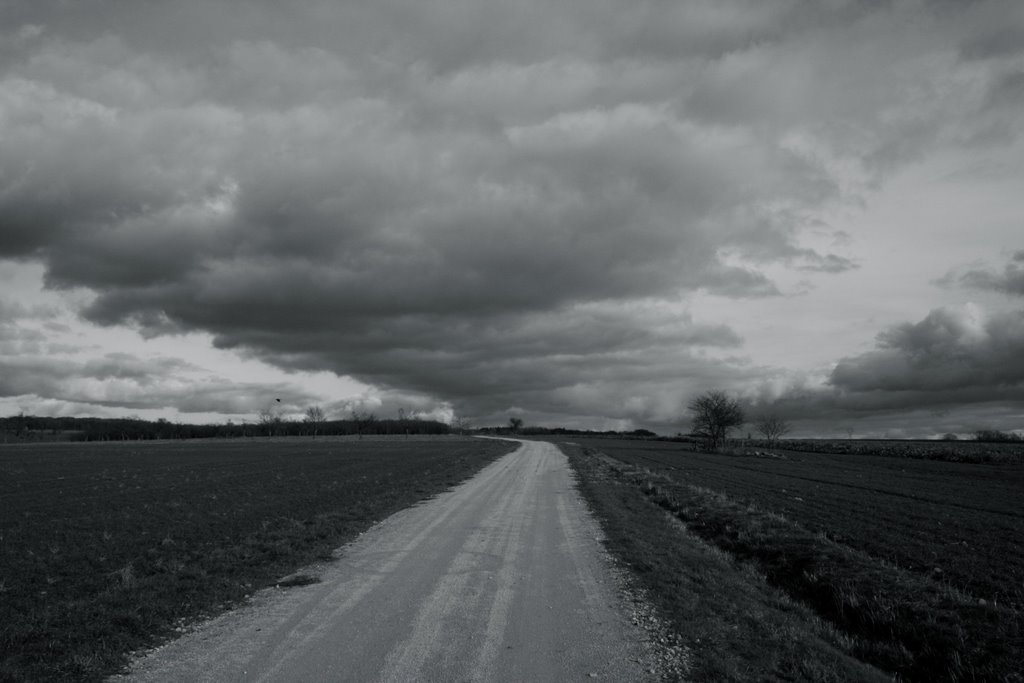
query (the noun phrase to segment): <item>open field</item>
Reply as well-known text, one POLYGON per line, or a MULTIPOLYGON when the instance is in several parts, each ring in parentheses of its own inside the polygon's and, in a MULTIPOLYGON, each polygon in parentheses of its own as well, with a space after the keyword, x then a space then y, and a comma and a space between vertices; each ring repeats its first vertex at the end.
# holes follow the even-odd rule
POLYGON ((597 442, 580 441, 624 462, 659 471, 688 484, 707 488, 743 502, 750 502, 783 515, 809 529, 912 572, 932 577, 985 600, 1024 608, 1024 465, 979 465, 898 458, 782 451, 786 459, 719 455, 686 451, 674 443, 602 440, 597 442))
MULTIPOLYGON (((881 456, 896 458, 943 460, 953 462, 994 463, 1009 463, 1024 464, 1024 445, 1020 442, 989 442, 965 440, 950 441, 940 440, 831 439, 784 439, 773 445, 784 450, 826 454, 847 454, 881 456)), ((768 446, 767 442, 754 440, 762 446, 768 446)))
POLYGON ((312 560, 330 558, 330 551, 386 516, 458 483, 515 446, 511 443, 452 437, 352 440, 266 439, 108 444, 48 444, 0 447, 0 652, 0 680, 95 680, 120 668, 128 652, 173 634, 184 623, 225 608, 312 560))
POLYGON ((877 456, 784 452, 784 458, 716 455, 693 452, 674 442, 576 439, 592 458, 603 453, 621 464, 616 475, 638 487, 651 501, 651 517, 670 511, 694 533, 765 573, 771 583, 813 608, 856 642, 853 651, 861 658, 910 680, 1021 680, 1015 657, 1021 650, 1024 601, 1024 466, 1012 464, 969 464, 877 456))
POLYGON ((680 677, 669 680, 736 682, 761 681, 865 682, 890 680, 885 674, 851 656, 852 641, 779 590, 767 584, 764 576, 747 565, 743 566, 690 531, 652 501, 615 460, 595 456, 591 450, 559 442, 575 470, 581 492, 601 522, 609 551, 631 571, 635 587, 656 610, 655 618, 667 624, 669 642, 683 664, 680 677))

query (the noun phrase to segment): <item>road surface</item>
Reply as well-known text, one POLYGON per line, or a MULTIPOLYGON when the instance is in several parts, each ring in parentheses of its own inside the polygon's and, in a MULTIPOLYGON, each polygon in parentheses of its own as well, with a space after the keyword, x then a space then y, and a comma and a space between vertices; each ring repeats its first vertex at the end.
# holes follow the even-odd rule
POLYGON ((649 679, 642 630, 630 624, 599 539, 600 531, 575 489, 566 457, 551 443, 523 442, 518 450, 498 460, 455 489, 389 518, 337 552, 338 560, 316 569, 320 584, 258 592, 250 604, 212 620, 192 632, 136 661, 125 681, 386 681, 636 681, 649 679))

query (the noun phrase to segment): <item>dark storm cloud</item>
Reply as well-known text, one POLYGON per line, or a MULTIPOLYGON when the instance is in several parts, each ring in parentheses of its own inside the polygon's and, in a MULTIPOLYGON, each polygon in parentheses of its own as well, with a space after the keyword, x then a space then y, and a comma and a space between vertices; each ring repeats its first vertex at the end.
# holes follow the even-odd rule
POLYGON ((130 380, 140 385, 146 385, 183 371, 196 370, 196 367, 179 359, 169 358, 148 359, 144 360, 127 353, 109 353, 100 358, 84 362, 80 369, 82 376, 99 380, 112 379, 130 380))
POLYGON ((989 107, 1010 107, 1015 108, 1019 111, 1020 106, 1024 103, 1024 71, 1016 71, 1003 76, 994 83, 989 94, 989 107))
POLYGON ((943 391, 922 390, 855 392, 824 390, 787 391, 772 401, 751 404, 749 415, 774 414, 791 421, 799 435, 823 435, 846 438, 849 428, 857 437, 925 438, 938 436, 949 432, 968 434, 980 429, 1012 430, 1020 428, 1020 417, 1024 409, 1024 388, 1018 385, 998 388, 984 387, 943 391))
POLYGON ((971 60, 981 60, 1014 56, 1024 51, 1024 26, 1011 24, 1005 25, 994 27, 981 33, 972 36, 965 40, 961 46, 961 53, 963 58, 971 60))
MULTIPOLYGON (((895 3, 741 2, 541 2, 480 4, 390 1, 379 3, 6 3, 0 62, 0 256, 42 261, 51 288, 86 288, 95 294, 83 315, 102 325, 130 324, 146 336, 203 329, 223 348, 237 349, 286 368, 329 369, 382 387, 451 402, 460 412, 487 414, 522 404, 561 415, 637 416, 664 419, 677 409, 670 384, 703 373, 730 382, 744 371, 741 361, 708 360, 708 350, 736 347, 742 341, 727 327, 703 324, 681 313, 686 295, 700 290, 729 297, 778 296, 779 288, 762 270, 772 265, 835 274, 857 267, 850 258, 801 245, 801 235, 825 208, 847 202, 961 122, 945 106, 955 95, 925 58, 983 35, 981 12, 935 2, 922 11, 895 3)), ((84 371, 122 382, 142 382, 129 362, 111 370, 106 362, 84 371)))
POLYGON ((6 358, 1 360, 3 379, 0 383, 0 396, 13 396, 34 394, 44 398, 53 398, 65 400, 82 400, 81 391, 68 390, 67 383, 73 379, 86 383, 90 380, 124 380, 141 388, 165 377, 164 369, 180 366, 180 361, 168 360, 151 364, 125 354, 113 354, 102 358, 85 362, 57 361, 39 357, 6 358))
POLYGON ((1020 416, 1024 411, 1024 310, 987 314, 970 304, 963 307, 934 309, 920 321, 895 325, 878 334, 874 350, 841 359, 833 366, 825 386, 795 381, 775 391, 742 392, 750 415, 772 413, 791 421, 806 433, 841 435, 848 426, 859 435, 906 437, 934 436, 947 432, 969 432, 979 429, 1018 429, 1020 416))
POLYGON ((875 391, 942 391, 977 388, 1014 387, 1024 382, 1024 311, 996 314, 985 319, 976 308, 969 307, 962 309, 936 309, 918 323, 906 323, 887 330, 879 335, 876 349, 863 355, 841 360, 832 372, 831 383, 841 389, 858 392, 875 391))
POLYGON ((637 303, 614 311, 600 305, 576 306, 542 314, 536 312, 480 317, 415 315, 333 327, 319 327, 291 337, 285 347, 277 337, 246 337, 237 331, 217 338, 217 343, 259 349, 280 364, 298 369, 332 369, 343 373, 349 365, 336 353, 342 347, 359 358, 360 376, 377 385, 448 398, 459 414, 482 415, 520 404, 540 412, 556 408, 569 413, 573 401, 621 403, 623 386, 676 383, 679 374, 717 365, 695 355, 694 348, 736 347, 741 340, 725 326, 702 326, 684 317, 673 317, 661 307, 637 303))
POLYGON ((0 297, 0 325, 9 323, 29 315, 29 311, 27 307, 15 301, 0 297))
POLYGON ((1024 295, 1024 251, 1017 251, 1001 273, 990 269, 972 269, 959 274, 950 273, 939 280, 939 284, 948 286, 954 283, 971 288, 994 291, 1011 295, 1024 295))
POLYGON ((316 399, 308 393, 288 385, 232 382, 214 376, 191 381, 183 375, 200 369, 178 359, 170 358, 144 359, 126 353, 114 353, 86 361, 63 360, 23 354, 17 357, 0 355, 0 397, 32 396, 44 399, 134 410, 161 409, 172 406, 185 413, 253 414, 266 407, 269 397, 280 397, 284 405, 298 407, 314 403, 316 399))
POLYGON ((13 325, 0 323, 0 354, 7 355, 14 355, 28 351, 36 351, 41 349, 43 344, 46 340, 46 335, 37 329, 26 329, 13 325))
POLYGON ((750 414, 775 413, 812 432, 839 435, 848 427, 860 435, 917 437, 982 429, 1010 429, 1019 427, 1019 417, 1024 408, 1024 311, 985 315, 972 305, 957 309, 944 308, 933 310, 921 321, 893 326, 878 335, 875 349, 859 355, 841 359, 832 370, 826 387, 792 385, 773 395, 766 395, 750 399, 750 414))
POLYGON ((830 253, 823 255, 813 252, 805 256, 807 262, 798 266, 798 269, 815 272, 840 273, 857 268, 858 266, 855 262, 847 258, 834 254, 830 253))
POLYGON ((51 319, 56 312, 46 306, 28 306, 0 295, 0 356, 15 356, 21 354, 39 353, 53 348, 53 344, 48 344, 47 326, 54 324, 51 319), (38 321, 43 323, 42 331, 34 326, 25 326, 24 321, 38 321))

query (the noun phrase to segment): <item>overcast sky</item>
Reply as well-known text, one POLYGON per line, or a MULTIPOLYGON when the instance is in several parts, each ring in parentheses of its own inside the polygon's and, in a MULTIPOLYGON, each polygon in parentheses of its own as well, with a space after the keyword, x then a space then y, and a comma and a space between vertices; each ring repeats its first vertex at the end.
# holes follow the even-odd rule
POLYGON ((387 418, 400 410, 494 425, 519 415, 529 424, 686 431, 685 406, 698 393, 719 387, 742 397, 754 414, 771 410, 795 421, 796 433, 910 436, 1024 427, 1024 4, 1016 0, 680 0, 491 0, 265 1, 5 0, 0 6, 0 413, 161 417, 184 421, 251 420, 276 397, 293 415, 316 403, 338 418, 357 406, 387 418))

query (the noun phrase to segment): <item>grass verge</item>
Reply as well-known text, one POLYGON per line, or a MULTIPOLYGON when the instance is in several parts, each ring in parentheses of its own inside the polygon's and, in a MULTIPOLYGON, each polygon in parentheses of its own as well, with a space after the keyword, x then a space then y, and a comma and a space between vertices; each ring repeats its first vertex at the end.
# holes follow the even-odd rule
POLYGON ((559 444, 576 471, 579 489, 601 522, 609 551, 629 567, 651 601, 676 632, 685 650, 689 669, 682 676, 688 680, 741 681, 885 681, 888 677, 848 654, 854 643, 769 584, 749 565, 736 563, 731 557, 702 541, 674 518, 652 502, 627 469, 570 444, 559 444))

